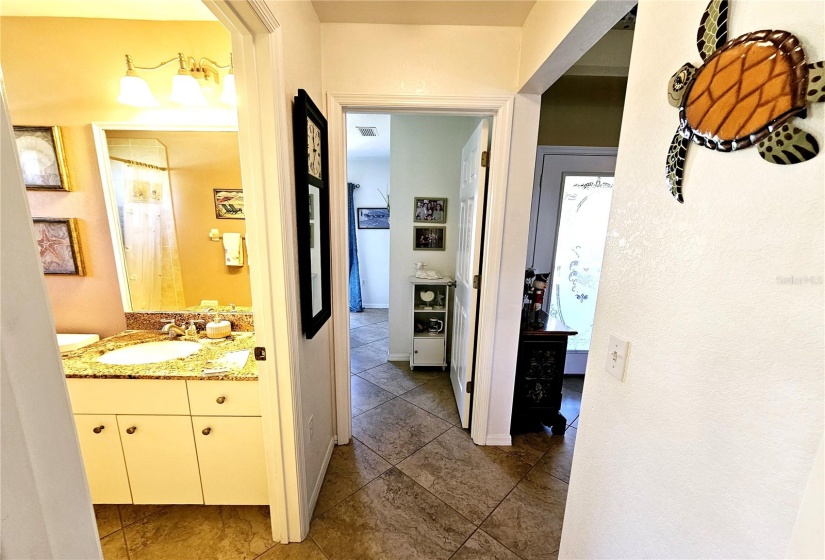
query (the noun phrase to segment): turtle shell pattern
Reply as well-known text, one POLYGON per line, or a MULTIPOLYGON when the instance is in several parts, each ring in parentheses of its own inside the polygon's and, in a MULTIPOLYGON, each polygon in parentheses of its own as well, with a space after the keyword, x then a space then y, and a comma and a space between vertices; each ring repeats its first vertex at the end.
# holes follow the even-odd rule
POLYGON ((730 41, 712 54, 698 70, 683 99, 680 115, 682 127, 693 132, 693 141, 708 148, 726 152, 751 146, 796 114, 805 110, 808 73, 803 50, 797 38, 789 32, 765 30, 743 35, 730 41))

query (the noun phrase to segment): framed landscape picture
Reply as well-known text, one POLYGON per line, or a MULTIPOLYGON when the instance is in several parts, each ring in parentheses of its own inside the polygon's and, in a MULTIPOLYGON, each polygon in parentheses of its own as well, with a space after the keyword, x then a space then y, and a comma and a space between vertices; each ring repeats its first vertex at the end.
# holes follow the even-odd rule
POLYGON ((446 227, 426 227, 414 226, 414 250, 445 250, 445 241, 446 227))
POLYGON ((446 223, 447 215, 447 198, 432 198, 416 197, 414 205, 414 222, 446 223))
POLYGON ((21 168, 26 188, 30 190, 58 190, 69 191, 70 187, 61 133, 59 127, 13 126, 14 134, 21 168))
POLYGON ((389 229, 389 208, 357 208, 357 227, 360 229, 389 229))
POLYGON ((242 189, 214 189, 214 198, 216 217, 219 219, 245 219, 244 204, 244 197, 242 189))
POLYGON ((36 239, 44 274, 85 275, 84 266, 77 233, 76 219, 71 218, 33 218, 36 239))

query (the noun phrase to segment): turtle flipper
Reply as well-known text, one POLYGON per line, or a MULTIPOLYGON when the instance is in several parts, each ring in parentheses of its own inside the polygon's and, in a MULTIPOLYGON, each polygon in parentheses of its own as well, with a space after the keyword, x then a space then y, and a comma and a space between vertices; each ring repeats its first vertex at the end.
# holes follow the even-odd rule
POLYGON ((697 38, 697 45, 701 58, 704 60, 714 52, 723 46, 727 41, 728 0, 711 0, 706 9, 702 17, 698 31, 697 38))
POLYGON ((819 145, 814 136, 799 128, 785 124, 758 143, 757 148, 762 158, 771 163, 783 165, 799 163, 813 158, 819 153, 819 145))
POLYGON ((821 102, 825 101, 825 60, 820 62, 808 64, 807 67, 809 72, 808 87, 806 94, 807 103, 821 102))
POLYGON ((681 129, 679 129, 673 139, 668 152, 666 167, 666 181, 670 189, 671 193, 678 202, 683 203, 682 186, 684 166, 686 154, 690 141, 690 135, 684 136, 681 129))

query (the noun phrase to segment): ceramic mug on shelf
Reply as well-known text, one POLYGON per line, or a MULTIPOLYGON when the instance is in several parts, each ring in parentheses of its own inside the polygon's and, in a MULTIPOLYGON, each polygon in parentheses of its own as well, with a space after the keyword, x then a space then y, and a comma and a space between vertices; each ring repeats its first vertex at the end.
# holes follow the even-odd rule
POLYGON ((439 333, 443 331, 444 326, 444 322, 437 318, 433 317, 429 319, 429 329, 428 329, 431 334, 439 333))

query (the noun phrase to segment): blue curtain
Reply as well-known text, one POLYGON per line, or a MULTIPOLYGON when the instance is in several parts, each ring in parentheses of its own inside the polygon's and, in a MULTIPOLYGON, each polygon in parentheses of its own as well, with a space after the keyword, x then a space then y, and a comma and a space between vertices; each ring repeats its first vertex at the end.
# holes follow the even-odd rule
POLYGON ((363 312, 363 307, 360 280, 357 245, 354 200, 354 190, 360 186, 353 183, 348 183, 348 210, 349 214, 348 227, 349 267, 349 306, 350 312, 363 312))

